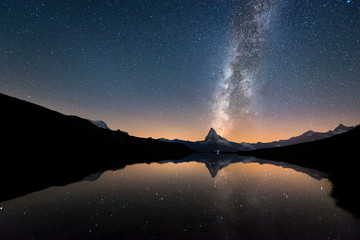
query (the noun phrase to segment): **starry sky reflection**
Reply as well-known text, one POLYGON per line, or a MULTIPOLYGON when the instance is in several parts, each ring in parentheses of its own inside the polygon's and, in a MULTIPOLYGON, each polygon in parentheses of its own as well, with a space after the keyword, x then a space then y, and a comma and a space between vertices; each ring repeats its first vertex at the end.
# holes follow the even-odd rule
POLYGON ((205 237, 209 239, 239 239, 260 238, 265 235, 275 239, 301 239, 350 238, 359 235, 359 222, 348 213, 336 206, 335 202, 330 196, 332 185, 326 178, 316 179, 295 170, 269 164, 235 162, 220 170, 214 179, 204 163, 195 162, 169 163, 136 164, 117 171, 107 171, 94 181, 85 181, 62 187, 54 187, 0 204, 0 226, 2 230, 1 238, 32 236, 36 238, 67 239, 74 239, 104 237, 123 237, 139 239, 150 237, 163 238, 167 237, 180 239, 205 237), (17 231, 20 225, 23 231, 17 231))

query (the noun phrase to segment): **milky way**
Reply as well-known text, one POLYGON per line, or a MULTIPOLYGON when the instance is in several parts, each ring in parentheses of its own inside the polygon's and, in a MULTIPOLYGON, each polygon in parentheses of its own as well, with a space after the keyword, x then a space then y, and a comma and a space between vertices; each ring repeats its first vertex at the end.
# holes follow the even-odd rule
POLYGON ((132 135, 143 137, 195 140, 202 140, 211 127, 229 140, 251 142, 286 139, 309 130, 324 131, 335 128, 340 123, 351 126, 358 124, 360 117, 360 1, 340 0, 295 1, 285 0, 156 0, 136 1, 132 0, 82 1, 73 0, 53 1, 25 1, 3 0, 0 5, 0 92, 41 105, 68 115, 75 115, 94 120, 103 120, 112 129, 121 129, 132 135))
POLYGON ((259 70, 261 70, 262 51, 264 47, 271 23, 276 11, 275 4, 271 1, 260 0, 247 5, 245 12, 236 15, 233 25, 234 30, 229 45, 229 53, 224 66, 222 77, 219 79, 217 88, 214 97, 212 126, 224 135, 231 130, 234 125, 234 119, 240 117, 243 119, 257 115, 259 111, 258 101, 257 96, 261 83, 258 77, 259 70))

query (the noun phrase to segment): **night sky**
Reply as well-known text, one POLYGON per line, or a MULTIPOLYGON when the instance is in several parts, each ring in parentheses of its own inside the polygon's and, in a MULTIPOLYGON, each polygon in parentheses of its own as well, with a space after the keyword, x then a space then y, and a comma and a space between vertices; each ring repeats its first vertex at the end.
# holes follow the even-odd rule
POLYGON ((66 114, 77 115, 88 119, 105 121, 112 130, 121 129, 135 136, 159 138, 200 140, 205 137, 210 127, 229 140, 252 142, 285 139, 302 133, 310 129, 317 131, 326 131, 335 127, 340 123, 347 125, 360 124, 360 1, 356 0, 292 0, 238 0, 172 0, 72 1, 16 1, 2 0, 0 7, 0 92, 42 105, 66 114))

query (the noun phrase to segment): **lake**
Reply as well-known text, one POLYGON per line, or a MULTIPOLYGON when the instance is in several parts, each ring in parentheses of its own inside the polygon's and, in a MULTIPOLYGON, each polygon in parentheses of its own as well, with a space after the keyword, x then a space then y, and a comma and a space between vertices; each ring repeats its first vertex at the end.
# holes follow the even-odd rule
POLYGON ((0 239, 157 239, 360 239, 360 221, 350 213, 337 206, 335 200, 331 197, 332 185, 325 173, 288 164, 248 157, 242 157, 235 155, 204 155, 198 154, 181 160, 129 165, 120 170, 95 173, 87 177, 82 181, 59 187, 53 187, 21 197, 0 203, 0 239))

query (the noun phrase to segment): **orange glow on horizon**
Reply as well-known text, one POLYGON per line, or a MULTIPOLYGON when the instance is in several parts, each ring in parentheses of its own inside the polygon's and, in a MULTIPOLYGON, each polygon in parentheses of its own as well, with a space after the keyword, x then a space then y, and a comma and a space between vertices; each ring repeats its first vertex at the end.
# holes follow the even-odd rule
MULTIPOLYGON (((44 100, 32 98, 26 100, 67 115, 75 115, 87 119, 104 121, 110 129, 115 130, 119 129, 127 132, 132 136, 157 139, 164 138, 172 140, 176 139, 192 141, 203 141, 207 135, 211 126, 208 118, 201 119, 197 113, 189 113, 181 115, 165 114, 148 114, 136 112, 107 112, 100 108, 93 108, 89 109, 85 108, 79 108, 62 103, 50 103, 44 100)), ((346 126, 355 126, 360 123, 360 113, 356 112, 346 115, 340 112, 330 115, 332 116, 317 115, 310 119, 306 115, 302 114, 295 116, 277 119, 267 117, 263 119, 257 118, 239 120, 232 130, 223 135, 218 129, 215 129, 219 135, 230 141, 241 143, 242 142, 252 143, 285 140, 302 134, 310 130, 317 132, 327 132, 337 127, 340 123, 346 126)))
MULTIPOLYGON (((318 132, 327 132, 334 129, 339 124, 321 124, 305 125, 301 126, 301 123, 294 122, 290 124, 283 124, 279 126, 271 128, 261 127, 255 126, 257 127, 239 128, 227 134, 223 135, 219 132, 216 133, 230 141, 241 143, 242 142, 252 143, 263 142, 269 142, 289 139, 289 138, 301 135, 307 131, 312 130, 318 132)), ((156 139, 163 138, 171 140, 176 139, 192 141, 203 141, 207 135, 210 128, 197 128, 194 126, 188 128, 183 126, 174 124, 158 123, 153 122, 152 124, 146 125, 133 125, 128 128, 120 127, 113 127, 109 125, 110 128, 115 130, 118 129, 128 132, 130 135, 139 137, 156 139)), ((351 123, 342 123, 347 126, 354 126, 358 124, 355 121, 351 123)))

